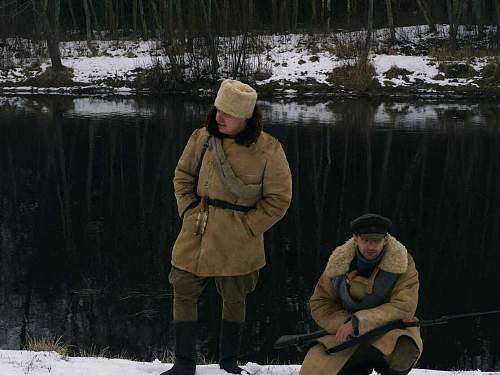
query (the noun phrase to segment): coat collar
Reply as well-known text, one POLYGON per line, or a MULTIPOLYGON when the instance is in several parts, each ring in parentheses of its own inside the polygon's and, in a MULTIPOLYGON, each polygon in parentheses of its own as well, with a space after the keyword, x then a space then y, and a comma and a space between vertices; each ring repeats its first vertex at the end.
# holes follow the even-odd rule
MULTIPOLYGON (((405 273, 408 266, 408 252, 404 245, 402 244, 393 237, 389 235, 385 249, 385 253, 380 264, 380 269, 384 271, 399 274, 405 273)), ((352 238, 337 248, 331 254, 325 270, 326 275, 331 278, 347 273, 351 262, 355 256, 357 247, 355 244, 352 238)))

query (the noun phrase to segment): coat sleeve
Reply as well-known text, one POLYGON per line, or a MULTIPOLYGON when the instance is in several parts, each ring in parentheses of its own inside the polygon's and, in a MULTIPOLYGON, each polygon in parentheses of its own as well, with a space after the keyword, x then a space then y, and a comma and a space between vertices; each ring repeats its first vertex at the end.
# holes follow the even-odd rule
POLYGON ((418 272, 412 257, 408 254, 408 267, 405 273, 400 276, 394 287, 388 302, 373 308, 359 311, 354 314, 358 320, 359 335, 363 334, 371 330, 394 320, 403 320, 407 321, 413 319, 416 312, 418 302, 419 284, 418 272))
POLYGON ((350 319, 350 315, 342 306, 329 277, 323 274, 320 278, 310 299, 310 307, 312 316, 318 325, 332 334, 336 332, 340 326, 350 319))
POLYGON ((256 208, 250 211, 245 215, 244 219, 247 225, 254 236, 260 235, 269 229, 284 216, 290 204, 292 195, 292 187, 291 174, 286 156, 280 143, 276 141, 271 151, 267 160, 263 176, 262 189, 262 199, 257 202, 256 208))
POLYGON ((203 143, 201 139, 201 129, 196 129, 192 134, 189 139, 179 160, 175 169, 173 181, 174 187, 174 193, 176 198, 179 216, 182 218, 186 210, 198 202, 195 192, 195 183, 198 164, 203 143))

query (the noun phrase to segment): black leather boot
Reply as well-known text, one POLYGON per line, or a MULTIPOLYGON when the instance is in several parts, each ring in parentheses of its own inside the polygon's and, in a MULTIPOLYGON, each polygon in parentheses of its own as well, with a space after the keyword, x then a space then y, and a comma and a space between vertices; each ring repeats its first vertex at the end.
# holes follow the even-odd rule
POLYGON ((364 361, 366 362, 359 363, 353 366, 350 366, 342 369, 339 373, 339 375, 370 375, 372 372, 374 368, 375 370, 378 363, 379 362, 369 361, 364 361))
POLYGON ((194 375, 196 370, 196 359, 197 355, 196 350, 197 328, 197 321, 174 321, 175 341, 175 360, 174 365, 171 369, 160 374, 161 375, 194 375))
POLYGON ((377 371, 382 375, 407 375, 411 370, 411 368, 406 370, 398 371, 391 368, 385 363, 381 368, 380 370, 376 368, 377 371))
POLYGON ((401 371, 397 371, 387 366, 385 367, 384 367, 380 373, 382 375, 408 375, 411 370, 411 368, 407 370, 401 371))
POLYGON ((221 328, 219 342, 219 367, 229 373, 236 374, 241 374, 244 370, 238 366, 237 361, 241 343, 243 324, 244 323, 227 321, 223 320, 221 324, 221 328))

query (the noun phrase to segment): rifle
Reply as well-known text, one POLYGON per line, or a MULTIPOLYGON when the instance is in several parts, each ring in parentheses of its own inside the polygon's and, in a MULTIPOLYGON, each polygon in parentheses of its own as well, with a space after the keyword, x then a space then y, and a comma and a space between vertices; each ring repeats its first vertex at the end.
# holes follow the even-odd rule
MULTIPOLYGON (((362 335, 354 337, 332 348, 325 350, 329 354, 336 353, 348 348, 362 343, 372 338, 380 336, 394 329, 403 329, 409 327, 425 327, 446 324, 451 320, 472 317, 476 317, 500 313, 500 310, 493 310, 493 311, 448 315, 440 316, 442 317, 436 319, 406 322, 399 320, 391 321, 386 324, 369 331, 362 335)), ((272 347, 275 349, 281 349, 293 346, 297 346, 299 347, 316 339, 331 334, 325 330, 320 330, 308 334, 288 335, 279 337, 272 347)))

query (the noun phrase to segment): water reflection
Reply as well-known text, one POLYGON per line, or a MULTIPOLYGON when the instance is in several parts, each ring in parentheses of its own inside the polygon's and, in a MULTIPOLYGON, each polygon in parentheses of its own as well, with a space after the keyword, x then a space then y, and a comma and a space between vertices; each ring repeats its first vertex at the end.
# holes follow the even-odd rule
MULTIPOLYGON (((0 117, 1 166, 0 257, 0 348, 19 348, 29 336, 59 337, 76 348, 109 348, 114 354, 126 350, 130 356, 148 360, 160 356, 171 343, 169 333, 171 293, 167 280, 170 250, 179 228, 171 180, 175 164, 191 131, 201 124, 210 102, 202 100, 134 98, 30 98, 4 97, 0 117)), ((348 236, 348 220, 365 211, 378 211, 394 219, 396 236, 408 246, 419 267, 422 287, 419 317, 433 318, 446 314, 499 308, 492 292, 498 280, 500 231, 499 127, 496 120, 500 111, 497 103, 392 103, 360 101, 322 103, 262 102, 267 130, 281 140, 287 152, 294 179, 294 198, 287 216, 266 237, 268 263, 256 292, 250 296, 243 360, 262 361, 275 358, 299 363, 303 354, 293 350, 278 353, 271 350, 272 342, 281 334, 315 330, 306 303, 332 249, 348 236)), ((498 318, 485 318, 478 321, 466 320, 422 331, 426 346, 419 367, 446 369, 459 368, 500 369, 498 318)), ((210 287, 201 303, 202 318, 201 349, 206 358, 216 357, 216 340, 220 310, 217 292, 210 287)))

